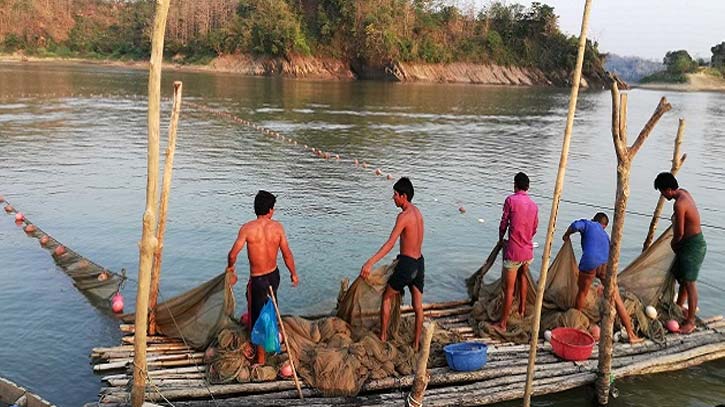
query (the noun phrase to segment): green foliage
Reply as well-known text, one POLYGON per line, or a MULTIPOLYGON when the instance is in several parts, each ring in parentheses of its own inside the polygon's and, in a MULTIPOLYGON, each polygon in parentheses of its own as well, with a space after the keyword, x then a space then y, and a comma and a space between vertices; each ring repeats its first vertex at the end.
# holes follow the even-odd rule
MULTIPOLYGON (((174 35, 167 36, 165 54, 178 62, 203 63, 220 54, 243 53, 281 57, 297 54, 335 57, 374 66, 386 65, 393 61, 444 63, 457 61, 535 67, 548 71, 565 72, 573 70, 577 49, 577 38, 567 36, 559 31, 557 15, 551 6, 536 1, 529 6, 494 0, 474 16, 442 0, 237 0, 233 18, 229 16, 230 7, 223 15, 204 17, 206 25, 193 25, 189 0, 184 0, 187 8, 176 10, 175 25, 171 29, 174 35)), ((22 36, 8 35, 0 39, 3 50, 34 49, 38 52, 85 56, 102 56, 114 58, 147 58, 150 51, 149 32, 155 4, 154 0, 83 0, 74 15, 74 23, 61 41, 29 42, 22 36)), ((587 42, 583 73, 601 75, 603 62, 595 43, 587 42)), ((27 4, 34 3, 40 0, 27 0, 27 4)), ((0 0, 0 14, 4 3, 0 0)))
POLYGON ((671 51, 667 52, 663 60, 663 62, 666 67, 668 73, 675 75, 687 73, 696 71, 698 66, 697 60, 695 62, 686 50, 680 50, 676 51, 671 51))
POLYGON ((662 83, 687 83, 688 81, 686 74, 682 73, 675 73, 668 71, 661 71, 648 76, 641 79, 639 83, 651 83, 655 82, 662 83))
POLYGON ((284 0, 243 0, 239 1, 238 13, 240 18, 236 20, 235 32, 239 41, 236 49, 261 55, 284 56, 293 53, 310 54, 310 47, 302 31, 298 16, 294 14, 288 3, 284 0))
POLYGON ((723 42, 717 45, 716 45, 711 48, 712 55, 711 60, 711 67, 725 71, 725 42, 723 42))

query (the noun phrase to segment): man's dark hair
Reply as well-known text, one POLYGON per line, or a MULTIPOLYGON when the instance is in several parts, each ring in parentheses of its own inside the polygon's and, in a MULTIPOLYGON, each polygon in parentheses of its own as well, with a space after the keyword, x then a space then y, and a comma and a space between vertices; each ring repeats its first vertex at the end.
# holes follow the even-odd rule
POLYGON ((265 215, 269 213, 271 209, 273 209, 276 201, 276 197, 268 191, 260 190, 255 197, 254 204, 255 215, 260 216, 265 215))
POLYGON ((662 191, 669 188, 675 190, 679 188, 678 183, 676 179, 672 173, 668 172, 660 172, 654 181, 654 188, 657 190, 662 191))
POLYGON ((608 216, 604 213, 603 212, 599 212, 595 214, 593 218, 593 221, 606 224, 608 225, 609 221, 609 220, 608 216))
POLYGON ((406 195, 408 202, 412 202, 414 194, 414 189, 412 183, 408 177, 402 177, 394 184, 393 189, 401 195, 406 195))
POLYGON ((515 188, 519 190, 526 191, 529 189, 529 185, 530 181, 528 176, 524 173, 520 172, 516 174, 514 178, 514 182, 515 188))

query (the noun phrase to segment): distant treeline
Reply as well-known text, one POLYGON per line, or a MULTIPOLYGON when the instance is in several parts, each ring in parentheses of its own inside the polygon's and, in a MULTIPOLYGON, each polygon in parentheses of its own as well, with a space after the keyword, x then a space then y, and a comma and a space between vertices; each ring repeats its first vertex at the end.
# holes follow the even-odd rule
POLYGON ((685 50, 668 51, 663 59, 663 64, 664 70, 652 74, 641 79, 641 83, 656 82, 661 82, 684 83, 688 82, 687 74, 701 71, 711 76, 722 77, 725 75, 725 41, 712 47, 711 48, 712 55, 709 61, 702 58, 696 60, 685 50))
MULTIPOLYGON (((435 63, 459 61, 537 67, 546 70, 571 70, 575 64, 577 38, 563 34, 559 29, 557 15, 552 7, 534 1, 529 7, 495 1, 480 9, 463 10, 439 0, 172 0, 169 15, 165 51, 166 56, 184 62, 204 62, 217 55, 240 53, 269 56, 309 55, 340 58, 371 65, 388 63, 392 60, 435 63)), ((155 1, 149 0, 0 0, 0 45, 5 52, 22 51, 42 55, 141 59, 149 56, 149 28, 152 21, 155 1)), ((590 43, 587 48, 584 71, 602 73, 602 63, 596 43, 590 43)))

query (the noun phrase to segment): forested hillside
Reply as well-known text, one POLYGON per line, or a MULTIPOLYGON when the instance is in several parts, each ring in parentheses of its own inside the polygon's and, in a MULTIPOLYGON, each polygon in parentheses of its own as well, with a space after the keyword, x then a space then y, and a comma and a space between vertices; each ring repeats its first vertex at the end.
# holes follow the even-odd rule
MULTIPOLYGON (((532 3, 529 7, 501 2, 491 2, 481 9, 459 9, 444 1, 418 0, 172 0, 168 23, 165 56, 178 62, 204 63, 217 56, 236 53, 283 58, 298 55, 330 57, 368 66, 381 66, 393 61, 431 63, 465 62, 539 68, 544 71, 571 71, 576 55, 576 38, 561 33, 554 8, 540 3, 532 3)), ((0 0, 0 46, 4 52, 24 52, 31 55, 142 59, 149 54, 149 27, 155 2, 151 0, 0 0)), ((588 43, 584 71, 586 76, 603 77, 602 59, 595 43, 588 43)))

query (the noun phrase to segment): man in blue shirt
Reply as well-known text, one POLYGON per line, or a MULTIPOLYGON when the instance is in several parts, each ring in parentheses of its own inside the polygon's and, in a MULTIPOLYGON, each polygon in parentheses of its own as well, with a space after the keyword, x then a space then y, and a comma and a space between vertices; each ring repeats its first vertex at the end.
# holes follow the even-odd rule
MULTIPOLYGON (((596 277, 603 281, 605 276, 609 255, 610 242, 609 237, 605 230, 608 224, 608 216, 600 211, 592 220, 582 219, 576 221, 571 224, 563 236, 563 241, 568 241, 571 234, 579 232, 581 236, 582 256, 579 263, 578 290, 575 302, 575 308, 580 311, 585 307, 586 298, 594 278, 596 277)), ((630 318, 617 289, 615 289, 614 296, 617 313, 626 329, 630 343, 642 342, 642 338, 637 337, 633 330, 630 318)))

